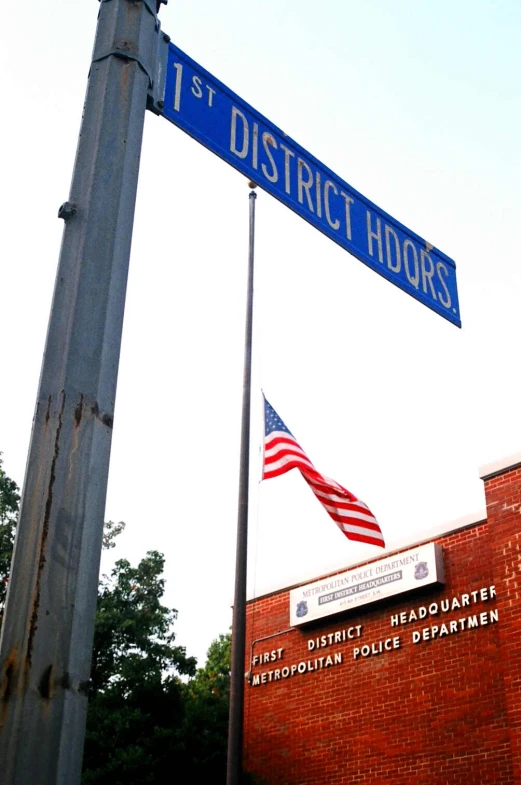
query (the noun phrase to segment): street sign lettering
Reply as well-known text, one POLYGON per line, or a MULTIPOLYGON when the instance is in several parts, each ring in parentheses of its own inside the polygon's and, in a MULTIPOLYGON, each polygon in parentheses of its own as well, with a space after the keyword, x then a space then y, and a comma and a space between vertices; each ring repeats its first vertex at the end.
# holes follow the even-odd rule
POLYGON ((458 300, 455 262, 374 204, 291 139, 283 132, 170 42, 169 46, 163 116, 175 124, 291 209, 369 267, 457 326, 461 326, 458 300))

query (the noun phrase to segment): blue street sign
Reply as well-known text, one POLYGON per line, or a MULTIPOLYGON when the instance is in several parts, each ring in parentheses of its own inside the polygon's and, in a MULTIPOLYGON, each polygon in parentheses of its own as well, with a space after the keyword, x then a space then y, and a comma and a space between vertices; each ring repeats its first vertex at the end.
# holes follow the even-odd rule
POLYGON ((457 326, 461 326, 458 301, 455 262, 371 202, 297 144, 283 132, 170 42, 168 57, 163 115, 291 209, 369 267, 457 326))

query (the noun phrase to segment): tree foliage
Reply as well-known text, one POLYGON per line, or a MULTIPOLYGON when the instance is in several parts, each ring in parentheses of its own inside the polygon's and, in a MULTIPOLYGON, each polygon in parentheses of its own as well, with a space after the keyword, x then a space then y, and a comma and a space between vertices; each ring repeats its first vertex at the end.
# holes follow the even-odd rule
POLYGON ((196 659, 186 656, 185 648, 174 645, 175 637, 172 626, 178 612, 160 604, 164 591, 164 556, 152 550, 135 568, 125 559, 117 561, 110 577, 102 578, 98 597, 84 763, 83 785, 142 785, 161 781, 161 774, 185 763, 183 685, 180 677, 195 675, 196 659))
POLYGON ((2 467, 3 462, 0 452, 0 627, 5 601, 13 548, 20 498, 19 489, 16 483, 8 477, 2 467))
POLYGON ((109 520, 104 523, 103 539, 102 546, 104 550, 108 550, 114 548, 116 545, 115 539, 124 531, 126 525, 123 521, 116 522, 109 520))
MULTIPOLYGON (((198 669, 195 658, 187 656, 185 649, 175 644, 174 624, 178 612, 162 604, 165 586, 163 554, 151 550, 134 568, 125 558, 117 561, 109 576, 103 576, 99 584, 92 662, 82 785, 155 785, 163 782, 166 776, 175 777, 176 782, 210 781, 215 785, 225 784, 230 680, 231 634, 220 635, 210 646, 205 666, 198 669)), ((18 485, 4 473, 0 452, 0 625, 7 588, 20 499, 18 485)), ((108 549, 115 547, 115 540, 125 527, 125 523, 108 521, 104 526, 103 548, 108 549)), ((246 774, 243 783, 252 783, 246 774)))
POLYGON ((152 550, 134 569, 125 558, 117 561, 109 579, 105 575, 100 582, 96 618, 91 679, 91 693, 93 698, 101 692, 119 692, 125 697, 130 696, 135 685, 162 681, 164 675, 176 671, 181 674, 194 674, 196 665, 195 659, 186 657, 185 648, 174 646, 175 635, 172 628, 178 612, 161 604, 165 582, 163 577, 164 559, 162 554, 152 550))
POLYGON ((201 781, 209 781, 218 785, 226 782, 226 768, 230 683, 231 653, 231 635, 228 633, 213 641, 208 650, 206 665, 198 670, 195 677, 185 686, 186 698, 185 724, 188 756, 191 763, 194 777, 201 781))

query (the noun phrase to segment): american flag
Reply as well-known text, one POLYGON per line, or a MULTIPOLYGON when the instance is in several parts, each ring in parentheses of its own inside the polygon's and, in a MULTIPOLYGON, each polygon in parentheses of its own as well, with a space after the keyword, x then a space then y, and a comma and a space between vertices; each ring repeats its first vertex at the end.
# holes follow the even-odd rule
POLYGON ((269 479, 283 474, 294 468, 299 470, 317 498, 346 537, 352 540, 385 547, 384 539, 377 521, 367 506, 355 496, 335 481, 320 474, 315 468, 280 417, 264 397, 265 411, 265 433, 263 479, 269 479))

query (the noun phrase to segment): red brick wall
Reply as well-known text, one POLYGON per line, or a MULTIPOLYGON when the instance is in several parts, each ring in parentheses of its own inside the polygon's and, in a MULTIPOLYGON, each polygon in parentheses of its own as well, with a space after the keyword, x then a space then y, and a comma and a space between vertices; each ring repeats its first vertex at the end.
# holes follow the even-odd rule
POLYGON ((521 468, 485 482, 489 520, 438 539, 444 552, 445 585, 412 593, 315 623, 311 628, 289 628, 289 591, 283 591, 249 603, 246 660, 253 674, 266 674, 264 684, 245 686, 245 768, 269 785, 341 785, 360 783, 368 785, 514 785, 521 783, 521 654, 519 597, 521 582, 519 565, 521 489, 521 468), (486 588, 487 601, 475 594, 476 603, 409 623, 391 626, 391 616, 466 594, 486 588), (458 620, 475 614, 485 625, 414 644, 412 632, 458 620), (323 657, 342 653, 342 663, 274 681, 274 670, 323 657), (309 652, 308 639, 362 624, 362 637, 309 652), (401 648, 354 660, 354 647, 399 637, 401 648), (252 656, 283 648, 282 659, 252 666, 252 656), (498 622, 492 622, 489 611, 497 611, 498 622), (497 596, 490 598, 490 586, 495 586, 497 596))
POLYGON ((496 582, 501 586, 501 623, 498 627, 499 641, 498 659, 502 667, 507 720, 510 736, 514 783, 521 783, 521 614, 520 610, 521 592, 521 466, 513 470, 485 480, 485 488, 487 504, 487 515, 490 531, 492 565, 496 582))

